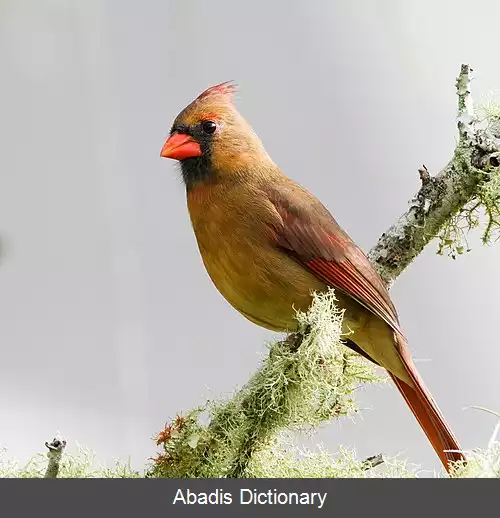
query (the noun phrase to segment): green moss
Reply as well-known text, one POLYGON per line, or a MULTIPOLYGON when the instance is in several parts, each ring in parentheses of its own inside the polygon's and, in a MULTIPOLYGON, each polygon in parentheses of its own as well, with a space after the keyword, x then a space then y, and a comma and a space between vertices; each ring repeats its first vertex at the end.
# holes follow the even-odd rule
POLYGON ((491 168, 483 173, 484 179, 478 187, 475 197, 459 212, 450 218, 443 226, 438 237, 439 241, 437 253, 441 255, 445 254, 455 259, 460 255, 471 250, 467 238, 469 232, 483 224, 481 240, 486 245, 498 240, 500 228, 500 168, 491 168))
MULTIPOLYGON (((246 477, 253 478, 418 478, 417 466, 410 466, 403 460, 395 458, 390 459, 384 458, 383 464, 367 470, 367 463, 356 458, 355 450, 340 449, 336 454, 332 454, 320 447, 311 452, 298 447, 293 441, 290 435, 284 434, 274 439, 266 448, 259 451, 249 463, 246 472, 246 477)), ((86 448, 79 447, 76 454, 64 454, 58 478, 140 478, 144 475, 130 467, 129 463, 115 462, 114 468, 106 468, 96 465, 94 454, 86 448)), ((451 478, 500 478, 500 443, 492 442, 488 448, 474 450, 468 454, 468 465, 458 464, 451 478)), ((42 478, 47 465, 46 454, 38 454, 23 466, 11 459, 3 452, 0 456, 0 478, 42 478)), ((439 473, 435 477, 445 476, 439 473)))
POLYGON ((366 461, 357 459, 355 451, 341 448, 337 453, 333 455, 319 446, 313 451, 304 450, 295 444, 291 436, 285 435, 276 439, 275 444, 268 448, 259 452, 251 462, 247 473, 248 477, 263 478, 388 478, 392 477, 401 478, 412 478, 416 476, 414 468, 408 468, 405 462, 401 460, 384 458, 382 464, 372 468, 366 461))
POLYGON ((453 478, 500 478, 500 443, 495 443, 485 450, 476 449, 469 454, 467 464, 461 464, 456 467, 455 471, 452 475, 453 478))
POLYGON ((280 431, 312 426, 354 413, 357 409, 353 396, 354 391, 360 384, 381 380, 374 375, 372 365, 342 344, 341 339, 342 312, 336 307, 334 291, 315 295, 313 303, 308 313, 298 313, 300 344, 283 341, 270 344, 268 355, 257 372, 246 385, 228 401, 210 404, 187 415, 181 427, 176 426, 175 422, 167 426, 167 440, 160 441, 164 449, 149 472, 150 476, 177 477, 244 477, 254 456, 270 448, 280 431), (210 423, 202 427, 198 418, 201 412, 209 412, 210 423))
MULTIPOLYGON (((129 462, 122 462, 116 459, 112 468, 105 467, 101 465, 96 461, 95 454, 89 449, 77 444, 77 452, 73 454, 66 452, 63 455, 58 475, 58 478, 138 478, 142 476, 138 471, 132 469, 129 462)), ((21 464, 13 459, 8 458, 6 450, 0 451, 0 478, 43 478, 47 467, 47 453, 42 453, 36 454, 25 464, 21 464)))
MULTIPOLYGON (((471 164, 471 148, 464 149, 459 146, 455 153, 455 163, 458 168, 467 168, 464 172, 469 175, 480 173, 482 179, 475 191, 473 198, 444 224, 439 234, 438 254, 446 254, 454 259, 458 256, 470 251, 467 240, 467 236, 470 231, 483 225, 481 237, 483 244, 489 244, 498 239, 500 227, 500 155, 491 157, 489 163, 481 165, 481 171, 473 170, 471 164)), ((480 128, 484 136, 498 147, 500 146, 500 100, 498 95, 490 94, 476 110, 475 117, 475 126, 480 128)))
MULTIPOLYGON (((353 396, 356 388, 365 383, 383 380, 374 374, 372 365, 342 344, 341 337, 342 312, 336 307, 334 291, 316 295, 308 314, 298 313, 300 333, 297 339, 273 343, 269 347, 269 355, 263 360, 260 368, 247 384, 228 401, 208 402, 205 406, 176 417, 157 435, 156 440, 162 451, 148 465, 144 474, 132 469, 129 463, 116 462, 112 469, 97 465, 92 451, 80 447, 74 456, 65 450, 59 472, 60 478, 85 478, 104 477, 111 478, 162 477, 171 478, 268 477, 355 478, 414 477, 419 474, 399 459, 387 459, 379 466, 374 467, 368 462, 357 459, 353 451, 341 449, 334 456, 318 446, 313 452, 299 448, 292 438, 301 432, 315 430, 320 424, 356 413, 358 409, 353 396)), ((468 466, 457 465, 453 477, 500 477, 500 445, 493 436, 488 449, 471 452, 468 466)), ((24 478, 43 477, 47 466, 47 456, 40 453, 23 466, 7 458, 4 452, 0 457, 0 477, 17 477, 24 478)))

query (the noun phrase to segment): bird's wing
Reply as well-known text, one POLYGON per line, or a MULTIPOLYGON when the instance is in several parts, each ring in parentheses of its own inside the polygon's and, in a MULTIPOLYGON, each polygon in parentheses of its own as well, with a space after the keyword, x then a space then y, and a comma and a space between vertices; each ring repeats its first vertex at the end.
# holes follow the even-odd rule
POLYGON ((340 227, 325 207, 307 191, 296 184, 287 185, 269 190, 267 194, 279 215, 282 223, 275 231, 277 245, 302 264, 329 285, 355 300, 383 320, 398 333, 402 335, 396 310, 380 277, 374 269, 366 256, 340 227))
MULTIPOLYGON (((294 183, 269 188, 267 192, 268 197, 279 215, 279 224, 273 229, 276 237, 276 245, 294 258, 329 285, 355 300, 375 315, 382 319, 395 331, 394 352, 400 359, 409 377, 409 383, 398 378, 394 373, 390 372, 391 377, 417 419, 447 470, 449 460, 464 460, 459 444, 417 371, 411 359, 406 341, 400 329, 397 314, 381 279, 370 263, 368 259, 336 222, 325 207, 306 190, 294 183)), ((368 353, 361 351, 365 358, 368 353)), ((354 348, 359 351, 360 347, 354 348)))

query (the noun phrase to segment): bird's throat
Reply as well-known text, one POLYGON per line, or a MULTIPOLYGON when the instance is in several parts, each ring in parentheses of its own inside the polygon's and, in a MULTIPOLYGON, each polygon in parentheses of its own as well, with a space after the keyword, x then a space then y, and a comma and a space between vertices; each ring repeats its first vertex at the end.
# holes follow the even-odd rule
POLYGON ((214 171, 209 159, 205 154, 203 156, 186 159, 181 162, 181 168, 183 180, 186 186, 186 189, 189 191, 201 184, 212 181, 215 177, 214 171))

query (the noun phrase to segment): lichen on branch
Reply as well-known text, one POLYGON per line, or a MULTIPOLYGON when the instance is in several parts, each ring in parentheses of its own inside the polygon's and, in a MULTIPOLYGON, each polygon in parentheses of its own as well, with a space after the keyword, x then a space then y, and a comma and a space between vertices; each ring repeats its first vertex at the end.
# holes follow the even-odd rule
POLYGON ((486 214, 486 225, 482 236, 484 244, 491 241, 500 227, 500 167, 500 101, 478 109, 475 114, 471 94, 471 67, 463 64, 457 80, 458 114, 457 121, 459 136, 456 149, 450 162, 435 176, 430 175, 425 167, 419 170, 422 186, 410 201, 408 209, 379 239, 367 256, 389 287, 397 277, 414 259, 433 238, 439 237, 438 253, 446 253, 454 258, 468 249, 466 236, 470 230, 480 225, 481 210, 486 214))
POLYGON ((341 341, 342 311, 336 307, 334 291, 315 295, 311 308, 307 313, 298 313, 299 333, 270 345, 268 355, 257 372, 245 386, 229 401, 209 404, 210 421, 208 425, 201 425, 199 409, 183 417, 176 417, 157 437, 164 451, 157 457, 151 470, 151 476, 178 477, 245 477, 259 471, 252 463, 258 455, 274 447, 276 437, 281 431, 316 425, 357 411, 352 394, 361 384, 382 379, 375 375, 371 364, 345 346, 341 341))

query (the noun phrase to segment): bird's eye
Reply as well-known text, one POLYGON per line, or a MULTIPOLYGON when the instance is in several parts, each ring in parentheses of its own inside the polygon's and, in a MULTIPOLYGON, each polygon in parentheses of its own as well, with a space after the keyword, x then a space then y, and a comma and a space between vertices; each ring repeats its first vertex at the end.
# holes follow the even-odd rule
POLYGON ((202 123, 202 129, 204 132, 208 134, 212 134, 216 131, 217 127, 216 123, 212 121, 206 121, 202 123))

